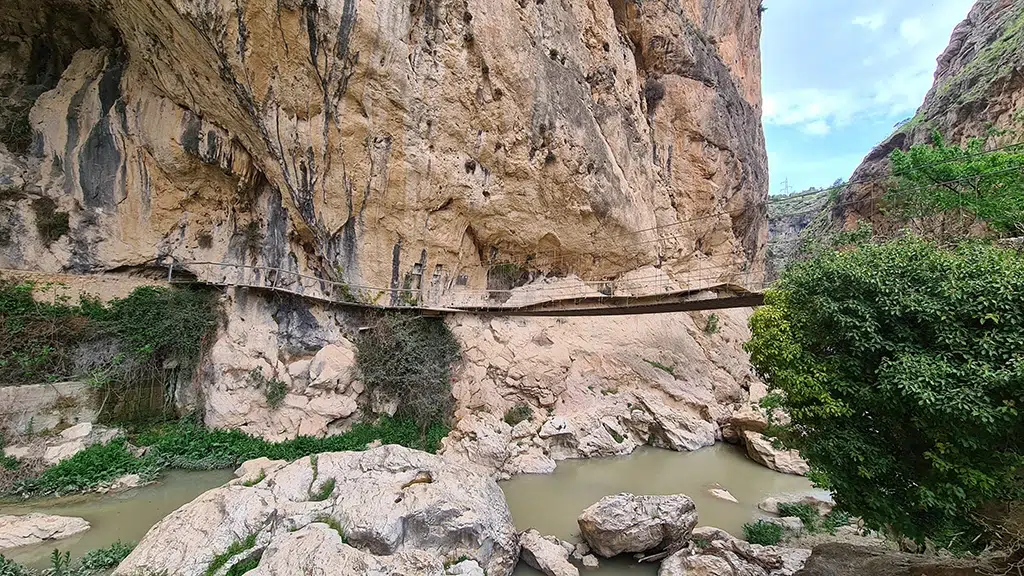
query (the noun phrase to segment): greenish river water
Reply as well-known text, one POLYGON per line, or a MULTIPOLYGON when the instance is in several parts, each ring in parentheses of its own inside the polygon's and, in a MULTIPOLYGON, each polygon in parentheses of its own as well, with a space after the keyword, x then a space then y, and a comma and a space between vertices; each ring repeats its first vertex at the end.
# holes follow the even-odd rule
MULTIPOLYGON (((756 504, 765 497, 787 493, 812 493, 811 484, 804 478, 775 473, 748 460, 738 448, 722 444, 696 452, 679 453, 645 447, 626 457, 560 462, 554 474, 543 476, 520 476, 501 484, 519 530, 531 528, 569 540, 578 532, 576 519, 581 511, 604 496, 624 491, 640 494, 687 494, 696 502, 700 524, 715 526, 740 535, 742 523, 758 516, 756 504), (730 491, 739 504, 713 498, 707 490, 717 484, 730 491)), ((0 514, 22 514, 32 512, 83 517, 93 525, 91 529, 75 537, 48 544, 9 550, 5 555, 19 562, 38 568, 46 567, 49 554, 54 547, 78 557, 88 551, 118 541, 138 541, 150 527, 172 511, 209 489, 227 482, 233 476, 229 470, 201 472, 172 471, 164 474, 160 483, 115 495, 85 495, 49 500, 0 505, 0 514)), ((617 562, 602 560, 601 568, 586 573, 604 576, 657 574, 657 565, 637 566, 627 558, 617 562)), ((515 576, 532 576, 540 574, 520 564, 515 576)))

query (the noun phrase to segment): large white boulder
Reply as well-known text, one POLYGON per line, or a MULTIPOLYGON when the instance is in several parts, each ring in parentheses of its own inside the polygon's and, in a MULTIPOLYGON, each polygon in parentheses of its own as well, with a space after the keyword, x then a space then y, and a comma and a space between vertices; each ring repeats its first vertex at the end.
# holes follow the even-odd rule
POLYGON ((75 517, 55 516, 38 513, 33 513, 25 515, 16 515, 0 516, 0 550, 66 538, 90 529, 90 523, 83 519, 75 517))
POLYGON ((797 450, 777 450, 769 439, 760 433, 749 431, 743 431, 743 437, 748 457, 756 462, 779 472, 796 475, 806 475, 810 469, 806 461, 801 458, 797 450))
POLYGON ((685 495, 656 496, 622 493, 605 497, 585 510, 577 519, 583 538, 598 555, 608 558, 624 553, 656 551, 674 551, 686 544, 697 521, 697 515, 693 501, 685 495))
POLYGON ((570 552, 556 540, 545 538, 535 530, 529 530, 520 534, 521 557, 525 563, 548 576, 579 576, 579 570, 568 560, 570 552))
MULTIPOLYGON (((203 576, 213 559, 234 545, 251 544, 250 550, 271 552, 276 545, 292 551, 300 543, 278 543, 292 531, 316 522, 328 523, 344 532, 346 545, 358 552, 381 557, 414 552, 410 559, 430 557, 442 564, 464 557, 477 562, 491 576, 509 576, 519 556, 518 538, 502 491, 493 480, 433 455, 397 446, 384 446, 363 452, 326 453, 301 459, 269 474, 257 486, 232 485, 214 489, 176 511, 152 528, 114 574, 165 571, 176 576, 203 576)), ((284 570, 290 553, 264 558, 269 570, 284 570)), ((350 559, 355 553, 340 547, 338 554, 350 559)), ((294 565, 291 574, 303 574, 302 565, 294 565)), ((322 542, 324 534, 309 536, 322 542)))

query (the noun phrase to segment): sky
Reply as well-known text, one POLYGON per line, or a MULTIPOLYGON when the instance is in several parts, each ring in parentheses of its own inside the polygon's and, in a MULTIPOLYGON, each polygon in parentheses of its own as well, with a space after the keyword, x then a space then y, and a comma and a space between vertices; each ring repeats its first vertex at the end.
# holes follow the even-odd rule
POLYGON ((762 37, 764 120, 770 169, 770 194, 783 193, 787 179, 790 191, 829 186, 838 178, 848 179, 864 156, 891 133, 898 122, 913 116, 932 84, 937 58, 947 45, 953 28, 966 17, 974 0, 765 0, 762 37))

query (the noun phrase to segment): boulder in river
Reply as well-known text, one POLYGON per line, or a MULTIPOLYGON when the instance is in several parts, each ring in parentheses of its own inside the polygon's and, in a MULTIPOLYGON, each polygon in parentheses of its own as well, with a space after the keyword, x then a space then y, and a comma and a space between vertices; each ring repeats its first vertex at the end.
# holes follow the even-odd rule
POLYGON ((582 536, 594 552, 601 556, 608 558, 624 553, 655 552, 673 552, 686 544, 697 521, 694 502, 686 495, 653 496, 622 493, 603 498, 588 508, 579 516, 578 521, 582 536))
POLYGON ((809 470, 809 466, 806 461, 801 458, 797 450, 779 450, 774 447, 771 440, 760 433, 749 431, 743 431, 743 437, 748 457, 760 464, 782 473, 805 476, 809 470))
POLYGON ((267 475, 265 481, 252 487, 236 484, 213 489, 176 511, 152 528, 116 571, 115 575, 165 571, 176 576, 201 576, 229 550, 236 552, 224 562, 225 568, 263 552, 258 574, 302 574, 306 559, 301 552, 312 542, 324 545, 345 566, 380 566, 381 574, 431 574, 436 562, 436 568, 464 557, 475 562, 491 576, 510 576, 519 556, 518 539, 504 495, 493 480, 433 455, 397 446, 384 446, 363 452, 326 453, 301 459, 267 475), (321 527, 305 528, 314 522, 328 526, 339 535, 333 539, 321 527), (293 541, 299 532, 307 536, 301 541, 293 541))
POLYGON ((90 529, 90 523, 82 518, 49 515, 37 513, 22 515, 14 515, 0 516, 0 550, 67 538, 90 529))
POLYGON ((767 498, 763 500, 758 504, 758 508, 765 512, 772 514, 779 514, 779 504, 807 504, 815 508, 820 516, 825 516, 831 512, 835 504, 829 499, 824 499, 811 495, 781 495, 767 498))
POLYGON ((693 537, 705 540, 705 545, 696 553, 690 548, 683 549, 663 560, 658 576, 792 576, 803 567, 812 551, 803 549, 753 545, 738 539, 717 528, 701 527, 693 531, 693 537))
POLYGON ((520 535, 521 557, 525 563, 548 576, 579 576, 579 571, 569 560, 569 551, 556 539, 542 536, 535 530, 527 530, 520 535))

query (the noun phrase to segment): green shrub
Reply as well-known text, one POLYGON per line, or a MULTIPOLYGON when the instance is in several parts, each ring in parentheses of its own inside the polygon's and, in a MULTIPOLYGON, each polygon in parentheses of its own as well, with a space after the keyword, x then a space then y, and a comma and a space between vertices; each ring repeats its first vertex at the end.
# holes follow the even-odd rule
MULTIPOLYGON (((932 143, 912 146, 909 151, 894 150, 891 157, 895 185, 884 196, 884 209, 892 215, 906 219, 926 217, 938 214, 945 214, 958 219, 966 214, 960 229, 951 231, 956 234, 964 234, 976 218, 985 222, 999 235, 1024 235, 1024 172, 1020 169, 1024 164, 1024 147, 1017 146, 995 151, 985 152, 985 139, 973 139, 963 147, 947 145, 939 132, 934 132, 932 143)), ((941 228, 943 232, 952 227, 948 223, 941 228)))
POLYGON ((414 420, 424 431, 431 425, 447 422, 452 411, 454 401, 451 395, 452 366, 460 357, 460 345, 442 319, 393 314, 381 315, 356 341, 356 355, 357 365, 368 392, 398 402, 397 416, 414 420))
POLYGON ((118 541, 107 547, 94 550, 89 552, 82 557, 81 566, 86 569, 93 570, 103 570, 115 567, 129 555, 134 548, 135 544, 126 544, 118 541))
POLYGON ((528 404, 520 403, 507 410, 504 416, 504 421, 511 426, 515 426, 520 423, 531 419, 533 415, 533 410, 528 404))
POLYGON ((0 103, 0 140, 13 154, 27 154, 32 142, 32 128, 30 123, 29 114, 34 101, 19 102, 12 98, 3 98, 0 103))
POLYGON ((948 251, 913 237, 882 244, 865 244, 841 253, 827 253, 789 268, 751 319, 752 338, 747 346, 752 362, 771 392, 763 404, 770 408, 781 408, 791 417, 787 425, 774 424, 768 431, 787 448, 798 450, 811 466, 811 478, 832 492, 839 507, 863 519, 869 528, 888 530, 921 542, 934 537, 937 545, 949 545, 945 534, 962 534, 953 545, 985 546, 989 530, 977 521, 987 504, 1024 501, 1020 472, 1024 457, 1024 365, 1020 355, 1024 345, 1024 256, 975 242, 948 251))
POLYGON ((35 576, 34 572, 26 567, 13 561, 8 559, 2 555, 0 555, 0 576, 35 576))
POLYGON ((711 335, 716 334, 719 330, 719 318, 717 314, 712 313, 708 318, 704 330, 705 334, 711 335))
POLYGON ((781 526, 762 520, 744 524, 743 527, 744 538, 748 543, 768 546, 778 544, 782 538, 782 530, 781 526))
POLYGON ((57 210, 55 201, 47 197, 41 197, 33 200, 31 204, 35 217, 36 228, 44 244, 48 246, 69 232, 69 213, 57 210))
POLYGON ((800 519, 808 532, 815 532, 820 518, 818 511, 813 505, 806 503, 780 503, 778 506, 778 514, 782 517, 796 517, 800 519))
POLYGON ((823 518, 821 525, 822 530, 830 534, 835 534, 838 528, 840 527, 849 525, 851 521, 851 516, 847 513, 837 510, 833 510, 823 518))
POLYGON ((276 378, 268 379, 264 376, 261 370, 257 368, 252 370, 249 374, 249 381, 255 386, 263 391, 268 406, 271 410, 275 410, 280 407, 288 392, 288 386, 281 380, 276 378))
POLYGON ((78 378, 85 379, 113 395, 107 406, 114 406, 126 391, 144 386, 159 385, 174 379, 176 373, 191 371, 198 361, 203 345, 216 323, 215 292, 206 290, 144 287, 135 290, 126 298, 113 300, 107 305, 84 297, 78 305, 69 305, 65 299, 55 299, 53 303, 35 301, 32 295, 37 286, 32 283, 16 283, 0 280, 0 382, 7 384, 32 384, 78 378), (80 347, 87 342, 109 342, 113 351, 109 356, 90 356, 88 364, 80 363, 80 347))

